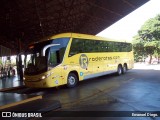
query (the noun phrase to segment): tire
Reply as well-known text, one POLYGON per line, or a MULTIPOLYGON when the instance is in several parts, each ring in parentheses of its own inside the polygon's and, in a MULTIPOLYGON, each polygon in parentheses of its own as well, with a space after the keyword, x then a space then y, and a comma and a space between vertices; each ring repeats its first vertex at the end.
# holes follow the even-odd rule
POLYGON ((117 69, 117 75, 121 75, 123 73, 123 69, 121 65, 119 65, 117 69))
POLYGON ((127 66, 128 65, 124 64, 123 69, 123 74, 127 72, 127 66))
POLYGON ((67 80, 67 87, 72 88, 76 86, 78 82, 78 80, 77 76, 73 73, 69 73, 67 80))

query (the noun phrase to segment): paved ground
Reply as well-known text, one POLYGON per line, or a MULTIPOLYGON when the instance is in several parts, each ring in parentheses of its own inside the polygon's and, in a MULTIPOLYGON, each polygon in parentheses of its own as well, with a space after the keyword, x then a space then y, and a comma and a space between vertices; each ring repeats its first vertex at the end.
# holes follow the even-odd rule
POLYGON ((148 113, 152 113, 156 111, 160 111, 160 93, 159 95, 160 87, 160 65, 146 65, 137 63, 139 64, 135 64, 135 68, 133 70, 129 70, 127 73, 121 76, 117 76, 113 74, 100 77, 80 82, 78 86, 74 88, 69 89, 64 86, 56 88, 45 89, 35 90, 35 94, 32 90, 27 92, 19 91, 23 93, 43 95, 43 98, 47 100, 58 100, 62 103, 62 108, 56 111, 59 112, 52 111, 45 114, 44 116, 49 117, 46 119, 60 119, 71 120, 69 119, 75 120, 79 119, 90 120, 96 119, 97 120, 136 120, 160 120, 160 117, 122 117, 125 116, 131 116, 132 112, 139 111, 144 111, 148 113), (85 117, 76 117, 74 116, 83 116, 85 117), (74 117, 64 117, 66 116, 72 116, 74 117), (59 117, 53 117, 57 115, 59 117), (110 117, 112 116, 118 116, 116 117, 110 117), (70 112, 71 111, 77 111, 75 112, 70 112), (69 112, 62 112, 67 111, 69 112), (120 112, 113 112, 118 111, 120 112))
MULTIPOLYGON (((134 70, 129 70, 126 74, 121 76, 109 75, 104 76, 90 80, 85 81, 80 83, 77 87, 72 89, 68 89, 64 87, 57 89, 49 90, 46 94, 42 93, 46 99, 59 99, 62 104, 62 108, 58 111, 90 111, 88 112, 76 113, 69 113, 59 112, 60 114, 56 116, 62 115, 66 116, 66 114, 72 115, 79 114, 86 116, 85 113, 90 115, 82 119, 92 119, 92 116, 96 119, 115 120, 160 120, 160 117, 124 117, 115 117, 113 118, 105 117, 105 114, 114 114, 109 112, 108 113, 105 111, 147 111, 152 113, 154 111, 160 111, 160 93, 159 95, 160 87, 160 65, 152 65, 136 64, 134 70), (103 117, 95 117, 95 114, 99 114, 98 116, 102 113, 103 117), (104 111, 104 113, 99 111, 104 111), (96 111, 94 112, 90 112, 91 111, 96 111)), ((120 113, 122 112, 117 112, 114 116, 126 116, 131 114, 130 112, 120 113)), ((62 117, 54 118, 55 119, 81 119, 83 118, 75 117, 77 118, 62 117)), ((52 120, 54 115, 53 111, 44 115, 48 116, 52 116, 52 120)))

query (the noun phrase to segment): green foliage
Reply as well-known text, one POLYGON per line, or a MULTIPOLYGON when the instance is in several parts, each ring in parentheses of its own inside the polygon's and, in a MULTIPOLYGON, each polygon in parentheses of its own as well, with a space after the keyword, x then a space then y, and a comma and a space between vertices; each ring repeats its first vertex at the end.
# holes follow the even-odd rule
POLYGON ((2 61, 0 57, 0 65, 2 65, 2 61))
MULTIPOLYGON (((150 55, 151 59, 153 54, 154 55, 160 56, 160 15, 158 15, 154 18, 150 18, 152 19, 147 20, 138 32, 138 33, 133 39, 133 47, 136 60, 140 57, 142 56, 145 57, 148 55, 150 55)), ((151 63, 151 60, 150 61, 151 63)))

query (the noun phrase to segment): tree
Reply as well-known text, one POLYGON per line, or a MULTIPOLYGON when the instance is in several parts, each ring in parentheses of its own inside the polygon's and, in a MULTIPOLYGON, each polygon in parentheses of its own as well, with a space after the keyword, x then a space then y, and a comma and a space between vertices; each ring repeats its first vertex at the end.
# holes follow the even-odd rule
POLYGON ((133 47, 135 56, 142 56, 142 54, 145 55, 149 55, 150 57, 149 63, 151 63, 152 59, 153 54, 154 55, 157 55, 157 57, 160 57, 160 15, 158 15, 154 18, 152 18, 148 20, 143 24, 141 28, 138 32, 138 34, 134 37, 133 42, 133 47))
POLYGON ((139 40, 140 39, 138 35, 134 37, 133 42, 134 56, 136 62, 140 61, 140 60, 144 59, 145 53, 144 45, 143 41, 139 40))

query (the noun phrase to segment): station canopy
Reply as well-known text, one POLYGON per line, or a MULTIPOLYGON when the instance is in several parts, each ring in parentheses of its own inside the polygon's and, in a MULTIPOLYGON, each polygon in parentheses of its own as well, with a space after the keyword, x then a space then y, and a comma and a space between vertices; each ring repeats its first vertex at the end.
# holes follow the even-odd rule
POLYGON ((19 43, 22 51, 30 42, 37 41, 42 38, 47 36, 56 34, 60 33, 69 32, 82 33, 95 35, 111 25, 139 7, 145 3, 150 0, 1 0, 0 3, 0 45, 6 46, 11 49, 13 55, 19 51, 19 43))

